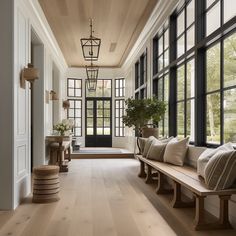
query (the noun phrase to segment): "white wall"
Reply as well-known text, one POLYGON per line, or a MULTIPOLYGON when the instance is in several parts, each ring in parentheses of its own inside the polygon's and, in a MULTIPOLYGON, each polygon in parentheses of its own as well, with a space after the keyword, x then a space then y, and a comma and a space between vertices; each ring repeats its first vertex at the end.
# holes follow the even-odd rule
MULTIPOLYGON (((64 84, 63 93, 65 100, 66 98, 67 91, 66 93, 67 86, 66 88, 67 82, 67 78, 75 78, 82 79, 82 87, 83 85, 82 92, 82 119, 83 133, 82 131, 83 136, 79 138, 78 138, 80 143, 81 142, 83 147, 84 145, 85 147, 85 84, 86 72, 85 68, 68 68, 64 78, 64 84)), ((113 88, 112 94, 113 92, 112 101, 112 108, 113 106, 112 114, 114 115, 115 114, 114 105, 115 98, 114 93, 115 83, 115 79, 124 77, 124 74, 122 69, 116 68, 118 69, 106 68, 100 68, 99 70, 99 74, 98 79, 112 79, 112 90, 113 88)), ((118 147, 123 148, 127 145, 125 145, 127 138, 125 137, 115 137, 114 134, 114 116, 112 118, 112 146, 114 147, 118 147)), ((65 110, 64 113, 64 118, 66 118, 67 114, 65 110)))
MULTIPOLYGON (((147 94, 149 97, 152 93, 152 84, 151 80, 152 64, 152 52, 153 48, 152 41, 154 37, 167 18, 175 8, 175 7, 178 2, 177 0, 172 0, 168 1, 160 0, 155 8, 153 13, 148 22, 127 58, 123 66, 123 68, 126 80, 126 93, 128 97, 134 96, 134 84, 135 80, 134 73, 135 68, 134 65, 139 58, 147 47, 148 51, 148 68, 147 83, 148 89, 147 94)), ((205 206, 207 210, 213 214, 213 215, 218 216, 219 212, 219 199, 216 197, 208 197, 205 202, 205 206)), ((236 226, 236 196, 233 196, 231 201, 229 205, 231 222, 236 226)), ((134 146, 135 140, 133 130, 126 128, 126 133, 127 139, 126 148, 132 150, 134 146)), ((190 193, 184 192, 188 194, 190 193)))
POLYGON ((30 91, 28 81, 25 89, 20 87, 20 77, 21 71, 30 61, 30 52, 31 28, 35 31, 43 45, 43 51, 41 51, 44 60, 39 63, 43 64, 40 79, 43 80, 34 82, 39 84, 35 85, 36 93, 41 100, 37 100, 39 107, 34 107, 35 113, 42 117, 42 123, 37 127, 41 134, 41 140, 37 143, 39 150, 37 160, 37 165, 45 163, 45 136, 51 132, 52 126, 52 106, 45 103, 45 90, 52 90, 52 65, 54 62, 58 69, 58 80, 61 81, 67 66, 59 48, 37 1, 29 0, 2 0, 0 11, 0 30, 5 33, 0 35, 1 66, 0 73, 0 97, 2 102, 0 104, 1 111, 0 120, 1 135, 0 148, 0 209, 13 209, 18 206, 22 198, 26 197, 31 192, 31 173, 30 168, 31 164, 30 145, 31 136, 30 127, 30 91))

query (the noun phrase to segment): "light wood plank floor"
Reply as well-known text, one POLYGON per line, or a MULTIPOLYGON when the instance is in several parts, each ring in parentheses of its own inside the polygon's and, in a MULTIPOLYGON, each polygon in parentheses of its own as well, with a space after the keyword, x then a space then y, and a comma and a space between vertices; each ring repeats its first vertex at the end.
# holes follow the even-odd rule
POLYGON ((10 235, 19 236, 158 236, 166 236, 179 235, 183 236, 196 235, 212 235, 216 236, 225 235, 236 235, 236 230, 222 231, 195 232, 190 228, 194 217, 194 211, 189 209, 175 209, 171 208, 169 203, 171 199, 167 196, 157 196, 154 191, 155 185, 146 185, 143 180, 137 177, 139 163, 133 159, 83 159, 81 160, 71 160, 69 173, 60 174, 61 185, 60 200, 59 202, 47 204, 32 204, 30 197, 13 212, 0 212, 0 236, 10 235))

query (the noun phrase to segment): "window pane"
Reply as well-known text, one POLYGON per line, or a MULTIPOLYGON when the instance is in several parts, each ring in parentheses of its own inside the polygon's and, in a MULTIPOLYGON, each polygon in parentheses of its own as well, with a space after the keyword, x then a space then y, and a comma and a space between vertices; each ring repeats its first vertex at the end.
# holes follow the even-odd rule
POLYGON ((178 137, 184 137, 184 102, 181 102, 177 104, 177 133, 178 137))
POLYGON ((191 49, 194 45, 195 43, 195 26, 193 25, 187 32, 187 50, 191 49))
POLYGON ((180 101, 178 100, 183 100, 184 98, 184 66, 182 66, 178 68, 177 73, 177 100, 180 101))
POLYGON ((227 91, 224 93, 224 142, 234 142, 232 143, 236 144, 236 89, 232 89, 227 91))
POLYGON ((232 17, 236 16, 236 5, 235 0, 224 0, 224 23, 231 19, 232 17))
POLYGON ((207 9, 212 3, 216 1, 217 0, 206 0, 207 3, 206 4, 207 9))
POLYGON ((163 80, 161 77, 158 81, 158 98, 159 100, 163 100, 163 80))
POLYGON ((169 29, 167 29, 164 34, 164 47, 166 50, 169 46, 169 29))
POLYGON ((81 80, 75 80, 75 86, 76 88, 80 88, 81 90, 81 80))
POLYGON ((183 33, 185 27, 184 20, 184 11, 182 11, 182 12, 177 18, 177 36, 178 36, 182 33, 183 33))
POLYGON ((195 96, 195 64, 194 66, 195 60, 193 59, 187 63, 187 98, 190 98, 195 96))
POLYGON ((74 80, 72 79, 68 79, 68 87, 74 88, 74 80))
POLYGON ((168 101, 169 99, 169 75, 166 75, 164 78, 164 101, 168 101))
POLYGON ((68 96, 73 97, 75 96, 74 91, 74 89, 68 89, 68 96))
POLYGON ((207 142, 210 143, 214 143, 219 144, 220 142, 220 93, 215 93, 213 94, 207 95, 207 110, 206 108, 207 116, 207 142))
POLYGON ((194 4, 195 6, 195 1, 193 0, 188 4, 187 9, 187 14, 186 12, 187 16, 187 27, 188 27, 194 22, 195 18, 195 8, 194 4))
POLYGON ((224 87, 227 87, 236 85, 236 64, 235 66, 236 60, 236 33, 233 34, 233 35, 224 40, 224 87))
POLYGON ((161 71, 163 68, 163 55, 159 57, 158 60, 158 71, 161 71))
POLYGON ((186 132, 186 135, 190 137, 190 141, 194 141, 194 127, 195 129, 194 124, 195 126, 194 119, 194 107, 195 99, 191 99, 190 101, 187 101, 187 112, 186 117, 187 121, 186 119, 187 124, 185 125, 187 125, 186 130, 187 128, 186 132))
POLYGON ((206 27, 206 34, 207 36, 213 32, 220 27, 220 0, 216 5, 207 12, 206 19, 207 22, 206 27))
POLYGON ((163 50, 163 36, 161 36, 158 41, 158 55, 162 54, 163 50))
POLYGON ((168 66, 169 64, 169 50, 166 50, 164 54, 164 67, 168 66))
POLYGON ((207 67, 206 65, 207 73, 207 92, 208 92, 220 89, 220 45, 218 42, 218 44, 211 48, 207 50, 207 67))
POLYGON ((179 57, 184 54, 185 50, 185 41, 184 34, 182 37, 177 40, 177 57, 179 57))

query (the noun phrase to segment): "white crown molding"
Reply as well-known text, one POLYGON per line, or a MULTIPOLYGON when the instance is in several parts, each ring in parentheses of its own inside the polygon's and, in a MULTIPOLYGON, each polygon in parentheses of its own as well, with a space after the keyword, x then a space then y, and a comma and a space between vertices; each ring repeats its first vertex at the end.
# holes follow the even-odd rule
POLYGON ((39 3, 38 0, 24 0, 27 11, 30 17, 30 21, 32 25, 35 29, 36 26, 36 32, 51 53, 53 58, 54 59, 56 64, 64 71, 68 68, 68 66, 65 59, 63 54, 51 29, 47 20, 39 3))
POLYGON ((144 45, 145 45, 152 35, 154 36, 158 30, 162 25, 164 23, 163 18, 165 19, 173 9, 176 5, 178 2, 178 0, 159 0, 154 9, 145 26, 127 57, 122 67, 126 71, 136 57, 140 52, 144 45))

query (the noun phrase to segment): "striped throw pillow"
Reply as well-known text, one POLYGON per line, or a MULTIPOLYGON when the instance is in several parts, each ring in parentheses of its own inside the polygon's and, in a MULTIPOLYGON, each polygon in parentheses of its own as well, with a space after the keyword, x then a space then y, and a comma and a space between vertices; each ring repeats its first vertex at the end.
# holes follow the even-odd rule
POLYGON ((207 164, 205 168, 205 182, 209 189, 214 190, 221 190, 231 188, 236 179, 236 151, 219 151, 212 157, 210 159, 207 164))

